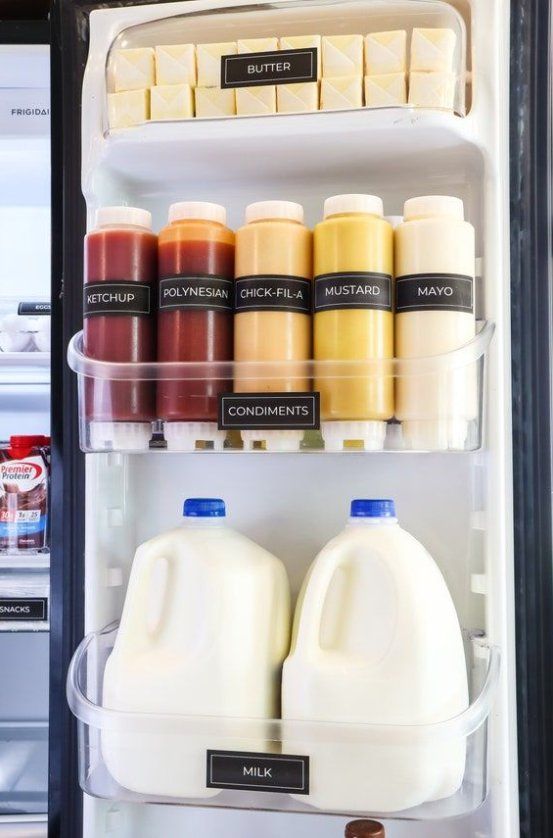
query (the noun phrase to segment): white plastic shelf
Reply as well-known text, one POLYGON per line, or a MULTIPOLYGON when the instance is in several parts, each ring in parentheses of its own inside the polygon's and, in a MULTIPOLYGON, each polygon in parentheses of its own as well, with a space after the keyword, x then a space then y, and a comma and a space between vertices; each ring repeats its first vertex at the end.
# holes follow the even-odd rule
POLYGON ((11 387, 18 386, 50 386, 50 370, 51 358, 50 353, 36 352, 0 353, 0 387, 5 386, 11 387))
POLYGON ((5 570, 48 570, 50 566, 50 552, 47 550, 34 552, 30 551, 4 552, 0 551, 0 573, 5 570))
MULTIPOLYGON (((0 720, 0 835, 2 835, 3 816, 11 816, 15 819, 4 821, 4 832, 8 832, 7 824, 23 823, 27 826, 27 821, 20 821, 16 816, 45 813, 47 808, 48 768, 48 721, 4 721, 0 720)), ((36 833, 29 831, 19 834, 29 836, 36 833)))

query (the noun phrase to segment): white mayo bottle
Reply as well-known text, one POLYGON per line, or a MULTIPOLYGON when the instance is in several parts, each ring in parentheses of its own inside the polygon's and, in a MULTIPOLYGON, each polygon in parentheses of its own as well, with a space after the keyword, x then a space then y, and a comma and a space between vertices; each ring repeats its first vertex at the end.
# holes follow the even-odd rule
MULTIPOLYGON (((475 336, 474 281, 475 249, 475 232, 473 226, 464 220, 463 202, 459 198, 443 196, 425 196, 407 200, 404 209, 404 222, 395 229, 396 312, 395 325, 396 358, 409 358, 439 356, 459 348, 475 336)), ((476 368, 474 362, 468 367, 454 367, 444 360, 420 373, 406 366, 397 379, 396 394, 396 416, 402 423, 403 437, 406 447, 414 449, 463 449, 466 443, 470 421, 476 418, 478 410, 476 368)))

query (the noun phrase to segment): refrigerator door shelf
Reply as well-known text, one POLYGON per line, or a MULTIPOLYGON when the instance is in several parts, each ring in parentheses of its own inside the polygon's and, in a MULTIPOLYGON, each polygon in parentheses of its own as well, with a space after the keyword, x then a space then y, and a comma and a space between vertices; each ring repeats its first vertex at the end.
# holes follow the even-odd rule
POLYGON ((495 327, 490 321, 479 322, 476 336, 469 343, 446 354, 420 358, 355 361, 111 363, 84 356, 82 332, 75 335, 68 346, 68 363, 79 379, 80 444, 83 451, 249 451, 437 451, 472 451, 481 448, 483 433, 483 389, 487 353, 495 327), (161 420, 153 423, 123 415, 117 405, 133 403, 132 394, 161 382, 182 385, 182 403, 206 403, 209 396, 212 411, 219 409, 219 416, 203 422, 191 417, 165 423, 165 437, 161 420), (396 389, 395 423, 390 416, 346 416, 332 410, 356 388, 366 394, 396 389), (274 399, 279 405, 301 403, 310 414, 301 428, 271 425, 266 411, 275 409, 274 399), (321 419, 319 424, 317 399, 306 391, 305 380, 314 382, 313 391, 320 393, 321 419), (233 395, 233 381, 240 377, 242 393, 233 395), (282 394, 282 381, 299 383, 282 394), (243 386, 249 379, 252 387, 243 386))
POLYGON ((460 748, 465 767, 458 791, 451 796, 426 802, 406 810, 362 813, 409 820, 436 820, 467 814, 479 807, 486 797, 488 789, 487 767, 488 721, 500 675, 500 652, 478 633, 465 632, 471 705, 461 714, 444 722, 414 726, 371 725, 265 719, 194 717, 114 711, 102 707, 103 673, 117 635, 117 624, 113 624, 102 631, 88 635, 76 651, 68 671, 67 696, 72 711, 78 719, 81 787, 88 795, 109 800, 312 813, 353 814, 348 811, 309 805, 298 795, 273 791, 232 790, 206 786, 208 750, 240 753, 309 755, 312 793, 318 777, 331 784, 339 765, 357 765, 370 775, 384 765, 387 771, 407 769, 425 753, 438 760, 446 750, 460 748), (159 766, 175 766, 175 778, 195 777, 197 797, 167 797, 154 790, 159 781, 159 766), (115 772, 140 778, 141 790, 126 788, 111 775, 107 761, 115 772), (152 783, 152 794, 144 786, 152 783))
POLYGON ((29 550, 25 551, 21 550, 13 552, 4 552, 0 550, 0 572, 7 570, 48 570, 50 566, 50 553, 48 549, 38 551, 29 550))
MULTIPOLYGON (((0 720, 0 835, 9 834, 7 823, 14 827, 14 820, 4 821, 4 816, 10 816, 45 813, 47 809, 48 745, 48 721, 27 722, 5 721, 0 720)), ((30 835, 31 831, 18 833, 14 830, 14 835, 30 835)))

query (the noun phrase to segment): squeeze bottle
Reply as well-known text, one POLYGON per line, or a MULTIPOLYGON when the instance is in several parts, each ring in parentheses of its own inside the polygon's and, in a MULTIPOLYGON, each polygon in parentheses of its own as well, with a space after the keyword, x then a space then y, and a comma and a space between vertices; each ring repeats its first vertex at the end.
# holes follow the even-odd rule
MULTIPOLYGON (((475 335, 474 280, 475 252, 475 230, 464 218, 463 202, 459 198, 444 196, 423 196, 405 201, 404 222, 395 229, 396 298, 396 356, 401 359, 444 355, 468 343, 475 335)), ((404 443, 409 449, 465 449, 470 421, 476 418, 478 410, 476 364, 457 368, 445 359, 442 366, 437 358, 435 367, 418 372, 407 367, 398 376, 396 392, 396 417, 401 420, 404 443)))
MULTIPOLYGON (((140 208, 112 206, 96 210, 96 227, 86 235, 84 244, 85 270, 83 297, 83 349, 86 356, 100 361, 119 362, 150 362, 155 360, 155 286, 157 279, 157 238, 151 231, 151 213, 140 208)), ((90 424, 90 444, 92 448, 115 448, 124 449, 147 448, 151 433, 151 422, 155 417, 155 384, 151 381, 116 381, 98 378, 85 378, 85 415, 90 424)))
POLYGON ((141 544, 135 554, 118 635, 105 669, 103 706, 126 713, 142 713, 161 718, 158 726, 154 717, 144 729, 113 725, 102 733, 102 751, 109 771, 120 785, 135 792, 172 797, 200 798, 219 793, 206 787, 206 751, 211 748, 257 752, 270 749, 262 722, 257 728, 259 739, 245 738, 240 718, 265 720, 279 716, 281 667, 289 646, 290 593, 285 567, 274 555, 225 525, 225 504, 221 499, 195 498, 184 501, 184 525, 141 544), (167 717, 178 716, 172 724, 167 717))
MULTIPOLYGON (((245 223, 236 233, 236 263, 234 356, 237 362, 265 362, 260 373, 238 366, 234 386, 235 392, 304 392, 312 389, 307 364, 312 352, 312 324, 311 303, 312 281, 312 233, 304 224, 304 211, 301 205, 287 201, 266 201, 251 204, 246 208, 245 223)), ((242 430, 242 437, 246 446, 262 440, 269 450, 297 449, 303 435, 301 431, 271 430, 242 430)))
POLYGON ((310 793, 304 801, 322 809, 341 812, 398 811, 454 794, 464 778, 466 744, 464 736, 434 739, 429 735, 413 736, 413 728, 424 732, 424 726, 451 719, 464 711, 468 704, 468 684, 462 635, 453 602, 439 568, 422 545, 398 525, 393 500, 353 500, 347 528, 323 548, 309 571, 298 601, 290 653, 283 670, 283 753, 310 755, 310 793), (309 741, 302 741, 299 720, 337 723, 328 740, 311 733, 309 741), (370 725, 376 728, 352 729, 352 725, 370 725))
POLYGON ((383 825, 373 820, 356 820, 347 824, 345 832, 345 838, 385 838, 385 831, 383 825))
POLYGON ((226 209, 220 205, 204 202, 179 202, 169 208, 169 224, 159 233, 158 361, 205 362, 205 377, 159 381, 157 391, 158 417, 166 421, 164 430, 169 448, 183 450, 194 449, 197 442, 209 443, 218 448, 223 446, 225 433, 217 430, 218 393, 232 390, 232 379, 217 378, 209 362, 228 361, 232 361, 234 233, 226 227, 226 209))
POLYGON ((374 450, 383 448, 386 432, 386 422, 394 415, 394 385, 392 373, 385 362, 393 357, 393 307, 392 284, 393 262, 393 227, 383 219, 383 201, 374 195, 336 195, 325 201, 324 220, 316 226, 314 234, 314 356, 316 362, 357 362, 350 364, 316 364, 315 390, 321 393, 322 430, 326 449, 339 451, 347 441, 362 440, 366 449, 374 450))

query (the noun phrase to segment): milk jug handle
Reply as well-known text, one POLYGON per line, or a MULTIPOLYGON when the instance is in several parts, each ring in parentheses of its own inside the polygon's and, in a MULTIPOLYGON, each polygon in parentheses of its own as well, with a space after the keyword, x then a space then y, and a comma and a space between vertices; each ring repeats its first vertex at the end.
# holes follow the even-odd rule
POLYGON ((139 549, 134 556, 123 612, 117 637, 117 646, 136 649, 138 647, 151 646, 157 634, 157 627, 150 629, 146 616, 150 610, 152 587, 151 583, 155 565, 159 561, 165 558, 157 554, 139 549))
POLYGON ((348 550, 344 551, 343 545, 327 546, 316 560, 310 575, 300 612, 298 631, 296 641, 296 649, 303 649, 307 651, 320 648, 320 634, 324 608, 328 592, 334 576, 339 568, 348 560, 348 550))

